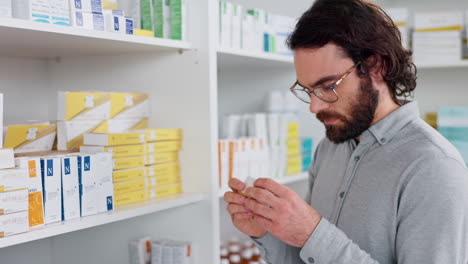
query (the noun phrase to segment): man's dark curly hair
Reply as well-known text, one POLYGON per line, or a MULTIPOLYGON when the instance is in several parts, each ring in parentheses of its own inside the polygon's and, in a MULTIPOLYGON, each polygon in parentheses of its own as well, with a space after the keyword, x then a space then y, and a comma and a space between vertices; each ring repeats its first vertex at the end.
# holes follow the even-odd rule
POLYGON ((392 20, 378 5, 362 0, 317 0, 310 9, 305 12, 299 20, 294 31, 288 40, 289 47, 293 50, 300 48, 320 48, 329 43, 333 43, 341 47, 344 51, 355 63, 360 62, 359 71, 359 77, 367 76, 369 71, 378 66, 388 87, 394 101, 399 104, 398 97, 411 97, 416 85, 416 74, 417 70, 411 58, 411 51, 404 49, 402 45, 400 32, 392 20), (382 58, 379 65, 376 57, 382 58))

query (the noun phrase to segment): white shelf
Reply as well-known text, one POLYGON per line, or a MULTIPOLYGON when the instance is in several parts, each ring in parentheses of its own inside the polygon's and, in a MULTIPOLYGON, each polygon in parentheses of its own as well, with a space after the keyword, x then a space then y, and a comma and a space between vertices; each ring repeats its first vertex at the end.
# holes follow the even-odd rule
POLYGON ((26 233, 3 238, 0 239, 0 248, 11 246, 37 240, 84 229, 115 222, 135 217, 149 214, 202 201, 204 197, 202 194, 181 194, 177 195, 171 196, 123 206, 116 208, 113 212, 104 213, 67 221, 50 224, 43 227, 36 228, 26 233))
POLYGON ((0 18, 0 56, 11 56, 39 58, 51 58, 59 56, 100 55, 119 54, 145 52, 153 52, 173 50, 182 50, 191 49, 189 42, 173 40, 122 34, 107 32, 89 30, 65 26, 54 25, 24 20, 9 18, 0 18))
POLYGON ((291 56, 282 55, 264 52, 255 52, 242 50, 238 49, 222 48, 218 48, 217 55, 218 53, 218 68, 231 68, 244 67, 254 68, 258 67, 269 68, 275 67, 286 68, 293 68, 293 57, 291 56))
POLYGON ((418 70, 419 69, 431 69, 450 68, 459 68, 468 67, 468 60, 463 60, 459 61, 452 62, 434 63, 422 63, 416 64, 418 70))
MULTIPOLYGON (((308 172, 301 172, 301 173, 294 175, 287 176, 277 179, 273 179, 277 182, 283 185, 286 185, 303 181, 307 180, 309 175, 308 176, 308 172)), ((219 193, 219 197, 222 198, 224 197, 224 193, 227 191, 230 191, 230 189, 226 188, 227 189, 220 190, 219 193)))

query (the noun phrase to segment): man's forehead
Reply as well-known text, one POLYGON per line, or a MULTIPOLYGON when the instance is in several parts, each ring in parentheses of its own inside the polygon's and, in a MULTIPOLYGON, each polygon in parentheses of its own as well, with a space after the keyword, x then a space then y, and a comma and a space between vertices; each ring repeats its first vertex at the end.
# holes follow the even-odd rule
POLYGON ((295 54, 294 57, 297 75, 302 81, 313 82, 323 77, 331 75, 342 74, 342 67, 350 63, 346 62, 351 60, 345 53, 342 48, 334 44, 328 44, 320 48, 302 48, 295 50, 295 54))

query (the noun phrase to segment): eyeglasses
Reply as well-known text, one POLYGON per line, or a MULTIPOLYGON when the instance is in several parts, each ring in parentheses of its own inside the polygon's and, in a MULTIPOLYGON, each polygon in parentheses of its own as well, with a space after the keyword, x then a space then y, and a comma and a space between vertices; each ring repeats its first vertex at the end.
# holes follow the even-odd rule
POLYGON ((297 98, 306 103, 309 104, 311 103, 311 95, 313 94, 317 97, 323 101, 330 103, 334 103, 334 102, 338 101, 338 95, 335 89, 352 71, 356 66, 360 64, 359 62, 354 65, 334 83, 330 85, 326 86, 321 86, 314 88, 311 90, 308 88, 303 86, 297 81, 291 86, 290 90, 297 98))

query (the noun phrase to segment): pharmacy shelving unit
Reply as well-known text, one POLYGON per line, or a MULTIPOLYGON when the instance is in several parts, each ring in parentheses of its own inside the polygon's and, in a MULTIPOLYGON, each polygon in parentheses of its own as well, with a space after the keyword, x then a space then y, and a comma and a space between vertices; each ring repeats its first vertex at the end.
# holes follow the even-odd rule
POLYGON ((0 248, 8 247, 42 239, 59 235, 82 230, 89 228, 116 222, 150 214, 166 210, 189 205, 203 200, 205 198, 200 194, 179 194, 181 195, 176 195, 128 205, 120 207, 113 211, 72 220, 64 221, 40 227, 35 228, 26 233, 21 234, 4 238, 0 240, 0 248))
POLYGON ((57 92, 61 90, 78 91, 82 90, 125 91, 149 92, 151 107, 150 126, 160 128, 182 128, 184 132, 183 149, 180 156, 182 167, 183 195, 121 208, 111 213, 92 216, 73 221, 54 224, 13 237, 0 239, 1 263, 71 264, 86 263, 106 263, 125 264, 129 262, 128 247, 129 240, 151 235, 155 239, 170 239, 192 242, 194 263, 215 263, 218 259, 219 234, 218 195, 216 168, 217 116, 216 83, 216 43, 214 34, 216 26, 217 3, 211 0, 189 1, 188 17, 189 35, 186 41, 175 41, 82 30, 73 28, 39 24, 15 19, 0 19, 0 91, 5 95, 4 116, 5 122, 32 120, 55 120, 57 113, 57 92))

